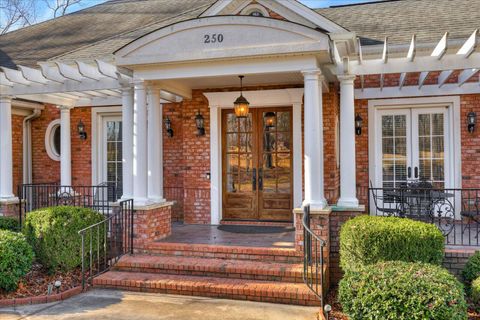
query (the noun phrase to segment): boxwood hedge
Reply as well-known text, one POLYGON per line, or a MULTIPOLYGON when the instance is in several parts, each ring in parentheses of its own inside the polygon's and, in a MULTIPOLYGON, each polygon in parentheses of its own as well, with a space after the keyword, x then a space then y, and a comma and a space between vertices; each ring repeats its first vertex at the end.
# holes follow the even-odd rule
MULTIPOLYGON (((60 206, 58 207, 45 208, 32 212, 28 213, 23 227, 23 231, 34 250, 38 260, 42 265, 51 271, 58 270, 62 270, 67 271, 73 269, 81 264, 81 238, 78 233, 78 231, 103 220, 102 214, 87 208, 60 206)), ((96 250, 97 245, 92 245, 93 249, 96 250)), ((100 239, 104 239, 103 235, 100 235, 100 239)))
POLYGON ((464 279, 467 284, 469 284, 480 276, 480 253, 478 250, 477 252, 469 258, 462 272, 463 279, 464 279))
POLYGON ((366 266, 355 271, 348 271, 340 282, 339 287, 339 297, 344 312, 348 314, 351 320, 366 320, 370 319, 395 320, 414 320, 418 319, 441 320, 467 320, 467 307, 464 296, 463 285, 445 269, 434 265, 423 263, 410 263, 399 261, 390 261, 366 266))
POLYGON ((0 217, 0 230, 7 230, 14 231, 18 231, 20 230, 20 226, 18 221, 16 218, 10 217, 0 217))
POLYGON ((403 218, 391 217, 380 217, 363 215, 355 218, 348 221, 342 226, 340 234, 340 264, 343 270, 356 269, 365 265, 373 264, 382 261, 389 261, 424 262, 439 265, 442 263, 444 252, 444 238, 442 234, 435 225, 411 220, 403 218))
POLYGON ((19 279, 30 271, 34 256, 33 251, 23 234, 6 230, 0 230, 0 288, 7 291, 16 290, 19 279))
POLYGON ((477 278, 471 282, 470 293, 471 298, 473 303, 474 303, 478 306, 480 302, 480 277, 477 278))

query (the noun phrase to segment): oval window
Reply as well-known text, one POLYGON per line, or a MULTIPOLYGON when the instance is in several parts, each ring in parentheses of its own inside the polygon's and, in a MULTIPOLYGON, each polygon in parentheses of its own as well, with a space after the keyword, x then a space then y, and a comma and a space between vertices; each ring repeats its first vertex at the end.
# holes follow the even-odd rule
POLYGON ((56 161, 60 161, 61 147, 61 130, 60 119, 52 121, 47 128, 45 136, 45 148, 47 153, 50 158, 56 161))

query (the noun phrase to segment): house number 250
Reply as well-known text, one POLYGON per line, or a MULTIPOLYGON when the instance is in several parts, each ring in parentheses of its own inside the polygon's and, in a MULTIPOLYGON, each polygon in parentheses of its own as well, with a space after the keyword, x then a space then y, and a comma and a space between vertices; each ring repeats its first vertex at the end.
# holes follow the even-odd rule
POLYGON ((224 38, 223 34, 219 33, 220 34, 213 33, 215 34, 205 34, 204 37, 204 43, 219 43, 223 42, 224 38))

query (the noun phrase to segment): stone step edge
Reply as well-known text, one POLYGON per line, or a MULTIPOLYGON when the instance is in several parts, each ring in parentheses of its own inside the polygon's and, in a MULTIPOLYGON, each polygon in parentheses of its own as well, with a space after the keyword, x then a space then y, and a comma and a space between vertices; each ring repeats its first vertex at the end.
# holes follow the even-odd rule
POLYGON ((298 283, 303 282, 303 264, 299 264, 272 262, 226 259, 204 258, 196 257, 163 256, 141 255, 129 255, 123 257, 114 265, 113 270, 122 271, 135 272, 158 273, 213 276, 218 276, 230 278, 243 278, 247 277, 262 280, 292 282, 298 283))
POLYGON ((320 302, 307 286, 302 284, 263 281, 253 280, 245 280, 209 277, 183 276, 159 274, 131 273, 127 272, 110 271, 97 277, 93 281, 94 287, 128 290, 132 291, 160 293, 210 297, 240 300, 288 304, 318 306, 320 302))

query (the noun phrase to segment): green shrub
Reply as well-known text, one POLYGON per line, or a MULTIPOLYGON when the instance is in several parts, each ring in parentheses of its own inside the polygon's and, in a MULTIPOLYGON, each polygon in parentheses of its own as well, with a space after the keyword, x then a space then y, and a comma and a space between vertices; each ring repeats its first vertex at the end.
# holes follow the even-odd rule
POLYGON ((339 287, 339 299, 342 305, 344 312, 348 314, 351 320, 381 319, 386 320, 414 320, 418 319, 441 320, 467 320, 467 305, 464 297, 463 286, 458 280, 445 269, 437 266, 425 263, 410 263, 399 261, 389 261, 363 267, 355 271, 348 271, 340 282, 339 287))
POLYGON ((464 279, 467 284, 469 284, 480 276, 480 253, 478 250, 475 254, 470 257, 462 272, 463 279, 464 279))
POLYGON ((33 250, 27 242, 24 235, 20 233, 4 230, 0 230, 0 288, 7 291, 16 290, 19 279, 30 271, 34 256, 33 250))
MULTIPOLYGON (((39 262, 50 271, 59 270, 67 271, 73 269, 81 264, 81 238, 78 231, 103 220, 103 216, 97 212, 87 208, 61 206, 42 209, 28 213, 23 229, 28 241, 32 246, 39 262)), ((103 239, 103 234, 100 234, 100 239, 103 239)), ((94 251, 97 245, 93 245, 94 251)), ((90 244, 86 243, 88 249, 90 244)))
POLYGON ((471 282, 470 294, 473 304, 474 302, 477 306, 480 302, 480 277, 478 277, 471 282))
POLYGON ((14 231, 18 231, 20 230, 20 226, 18 221, 16 218, 10 217, 0 217, 0 230, 7 230, 14 231))
POLYGON ((348 221, 342 226, 340 234, 340 265, 345 271, 349 269, 356 269, 365 265, 373 264, 382 261, 390 261, 423 262, 441 265, 444 255, 444 238, 442 234, 435 225, 411 220, 403 218, 391 217, 379 217, 362 215, 348 221))

